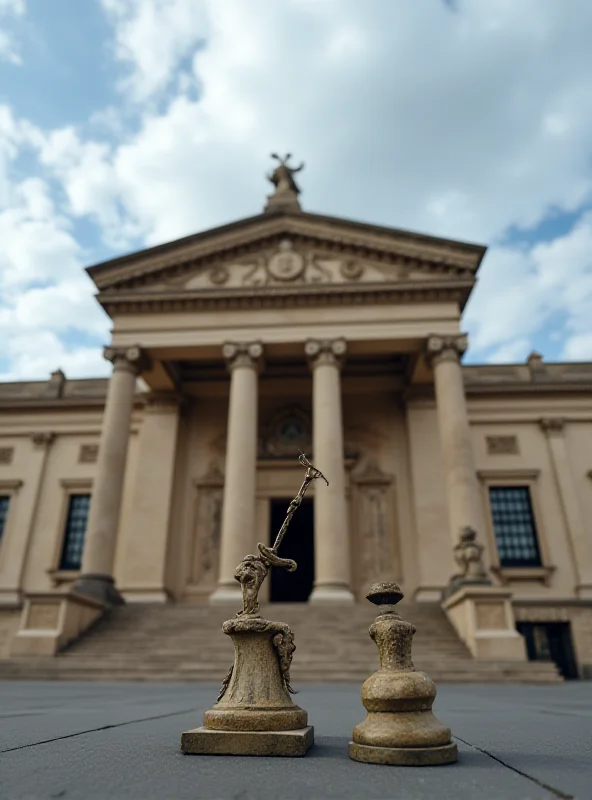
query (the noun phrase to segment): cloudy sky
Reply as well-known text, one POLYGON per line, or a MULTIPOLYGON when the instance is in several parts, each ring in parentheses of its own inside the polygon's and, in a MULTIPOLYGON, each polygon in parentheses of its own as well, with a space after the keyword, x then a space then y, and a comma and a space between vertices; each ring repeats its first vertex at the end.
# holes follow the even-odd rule
POLYGON ((467 362, 509 362, 523 359, 535 348, 549 360, 592 360, 592 2, 585 0, 101 0, 0 0, 0 380, 42 379, 59 366, 71 377, 109 374, 100 349, 109 339, 109 321, 97 304, 83 266, 260 212, 270 187, 265 180, 271 150, 290 151, 307 163, 300 182, 304 209, 486 244, 490 247, 463 321, 472 341, 467 362))

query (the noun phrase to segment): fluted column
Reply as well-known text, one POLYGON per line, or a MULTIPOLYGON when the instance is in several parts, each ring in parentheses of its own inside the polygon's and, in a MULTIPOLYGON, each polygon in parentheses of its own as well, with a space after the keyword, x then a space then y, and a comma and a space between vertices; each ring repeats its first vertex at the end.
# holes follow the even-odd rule
POLYGON ((257 454, 258 422, 258 374, 264 349, 259 342, 247 344, 226 343, 223 347, 223 353, 231 374, 226 452, 224 495, 223 500, 220 551, 220 567, 218 587, 209 599, 213 602, 240 602, 241 589, 234 577, 234 572, 244 556, 253 551, 254 537, 257 454))
POLYGON ((313 462, 327 477, 330 486, 320 486, 315 492, 314 506, 315 568, 315 581, 310 603, 353 602, 354 598, 350 588, 351 572, 345 472, 340 368, 347 349, 345 339, 326 341, 308 340, 304 348, 313 372, 313 462))
POLYGON ((428 338, 426 352, 427 357, 433 368, 439 430, 447 487, 449 527, 454 545, 458 543, 461 530, 466 527, 472 527, 481 536, 483 532, 483 515, 474 458, 460 359, 468 344, 467 335, 449 336, 432 335, 428 338))
POLYGON ((540 427, 546 436, 553 470, 564 518, 577 581, 576 592, 580 599, 592 599, 592 540, 586 528, 571 470, 569 454, 565 437, 564 420, 560 418, 545 418, 540 420, 540 427))
POLYGON ((104 357, 113 363, 113 371, 109 383, 98 455, 96 476, 94 482, 82 561, 81 575, 74 585, 74 591, 97 598, 108 604, 117 604, 123 602, 114 584, 113 569, 128 447, 131 417, 137 376, 147 365, 147 358, 139 346, 125 349, 105 348, 104 357))

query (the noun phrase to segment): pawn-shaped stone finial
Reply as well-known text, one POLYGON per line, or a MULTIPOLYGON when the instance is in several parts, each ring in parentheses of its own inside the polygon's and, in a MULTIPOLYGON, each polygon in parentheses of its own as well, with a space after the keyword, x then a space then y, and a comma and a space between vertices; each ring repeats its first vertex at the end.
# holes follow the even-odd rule
POLYGON ((403 596, 400 587, 394 583, 372 584, 367 599, 379 606, 379 614, 368 630, 378 648, 381 667, 364 682, 362 689, 362 701, 368 713, 365 720, 355 727, 349 747, 349 758, 366 763, 422 766, 452 763, 458 760, 457 746, 451 741, 451 732, 435 718, 431 710, 436 694, 436 686, 426 673, 416 671, 411 659, 412 638, 417 629, 411 624, 404 621, 394 608, 403 596))

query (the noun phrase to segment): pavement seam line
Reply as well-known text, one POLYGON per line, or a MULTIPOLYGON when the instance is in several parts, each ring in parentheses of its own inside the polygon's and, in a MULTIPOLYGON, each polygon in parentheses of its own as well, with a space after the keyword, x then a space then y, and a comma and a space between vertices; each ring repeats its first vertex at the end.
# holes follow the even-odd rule
POLYGON ((97 728, 80 731, 62 736, 36 742, 26 744, 0 751, 0 755, 3 754, 41 745, 71 738, 95 732, 103 731, 141 722, 162 719, 169 717, 187 714, 199 710, 195 708, 185 709, 185 710, 126 721, 121 723, 105 725, 97 728))
POLYGON ((577 800, 574 795, 566 794, 561 790, 548 784, 504 761, 494 754, 467 741, 456 735, 452 737, 494 760, 501 765, 530 780, 542 788, 553 793, 562 800, 577 800))

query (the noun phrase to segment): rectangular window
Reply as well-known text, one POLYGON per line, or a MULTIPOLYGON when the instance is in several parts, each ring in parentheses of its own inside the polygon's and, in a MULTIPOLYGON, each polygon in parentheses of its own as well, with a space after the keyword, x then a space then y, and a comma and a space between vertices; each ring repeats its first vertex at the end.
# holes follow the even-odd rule
POLYGON ((60 563, 60 570, 80 570, 90 503, 90 494, 74 494, 70 496, 64 541, 60 563))
POLYGON ((2 541, 7 519, 10 500, 10 495, 2 495, 0 498, 0 542, 2 541))
POLYGON ((541 561, 529 487, 525 486, 489 486, 489 497, 493 524, 500 564, 501 567, 532 567, 541 566, 541 561))

